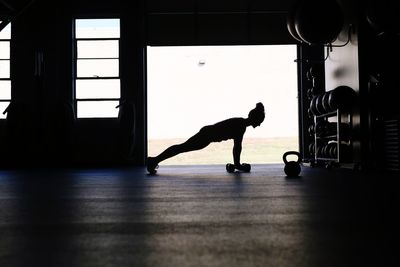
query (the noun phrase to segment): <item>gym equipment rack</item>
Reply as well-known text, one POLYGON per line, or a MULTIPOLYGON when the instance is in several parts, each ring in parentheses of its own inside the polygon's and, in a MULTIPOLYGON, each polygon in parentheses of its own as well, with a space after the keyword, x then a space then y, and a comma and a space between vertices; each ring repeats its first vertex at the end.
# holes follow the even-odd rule
POLYGON ((350 163, 352 159, 352 140, 351 136, 352 120, 351 112, 341 112, 340 108, 333 111, 318 115, 314 115, 314 161, 310 163, 314 166, 324 163, 326 168, 337 167, 345 163, 350 163), (318 125, 322 125, 322 127, 318 127, 318 125), (334 121, 330 121, 331 118, 334 121))

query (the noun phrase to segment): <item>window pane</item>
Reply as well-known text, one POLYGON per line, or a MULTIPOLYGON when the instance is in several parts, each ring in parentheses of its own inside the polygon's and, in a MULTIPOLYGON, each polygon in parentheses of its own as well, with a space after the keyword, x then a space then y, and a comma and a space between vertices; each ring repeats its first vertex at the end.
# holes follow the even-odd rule
POLYGON ((109 41, 78 41, 77 44, 77 54, 78 58, 118 58, 119 56, 119 42, 116 40, 111 40, 109 41))
POLYGON ((0 78, 10 78, 10 64, 9 60, 0 60, 0 78))
POLYGON ((9 23, 4 29, 0 31, 0 39, 11 39, 11 23, 9 23))
POLYGON ((8 114, 3 114, 4 110, 5 111, 8 106, 10 102, 0 102, 0 119, 5 119, 7 115, 8 114))
POLYGON ((76 19, 76 38, 119 38, 120 34, 119 19, 76 19))
POLYGON ((114 118, 118 117, 118 113, 119 109, 115 107, 119 104, 119 101, 78 101, 77 104, 77 117, 80 118, 114 118))
POLYGON ((0 41, 0 59, 9 59, 10 57, 10 42, 8 41, 0 41))
MULTIPOLYGON (((10 100, 11 98, 11 81, 0 81, 0 100, 10 100)), ((2 111, 0 110, 0 112, 4 112, 2 111)))
POLYGON ((118 79, 103 80, 99 79, 100 80, 76 80, 76 99, 95 98, 120 98, 120 80, 118 79))
POLYGON ((94 60, 77 60, 77 77, 118 77, 119 75, 119 60, 117 59, 113 60, 115 59, 98 60, 92 59, 94 60))

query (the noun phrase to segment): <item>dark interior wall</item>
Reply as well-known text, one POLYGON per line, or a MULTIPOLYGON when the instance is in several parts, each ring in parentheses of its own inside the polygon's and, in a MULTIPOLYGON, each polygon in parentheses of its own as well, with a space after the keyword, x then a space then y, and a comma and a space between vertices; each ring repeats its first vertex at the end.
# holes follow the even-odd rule
POLYGON ((271 44, 294 43, 286 28, 286 19, 288 11, 295 1, 294 0, 272 1, 248 0, 221 0, 215 1, 207 0, 203 1, 197 0, 172 0, 168 1, 154 0, 148 0, 146 5, 147 39, 149 45, 210 45, 229 44, 233 45, 238 44, 242 45, 247 44, 271 44))
MULTIPOLYGON (((71 32, 71 28, 66 20, 67 12, 63 3, 54 3, 50 1, 37 1, 29 6, 22 14, 12 21, 11 63, 12 97, 13 103, 8 112, 8 125, 3 124, 2 131, 6 133, 2 146, 6 152, 2 154, 4 161, 21 162, 40 161, 44 155, 49 154, 51 148, 59 145, 55 143, 61 133, 59 128, 63 125, 57 115, 58 102, 62 99, 66 99, 68 90, 71 86, 71 51, 69 47, 71 32), (46 10, 53 10, 56 12, 50 12, 46 10)), ((30 1, 15 1, 13 5, 21 8, 30 1)))
POLYGON ((121 163, 128 162, 143 163, 144 153, 144 103, 143 76, 144 36, 141 2, 128 5, 119 1, 58 1, 38 0, 12 21, 12 37, 11 50, 12 106, 7 121, 2 121, 0 131, 4 137, 1 144, 4 149, 1 158, 1 163, 16 165, 57 163, 121 163), (139 129, 134 136, 135 140, 126 140, 130 137, 131 125, 126 125, 126 120, 114 119, 94 119, 76 120, 73 107, 73 40, 73 18, 120 17, 121 21, 120 63, 121 93, 122 99, 134 104, 137 111, 135 123, 139 125, 139 129), (137 144, 134 151, 128 151, 127 147, 133 142, 137 144))
MULTIPOLYGON (((281 44, 294 43, 286 28, 286 13, 294 0, 270 2, 254 0, 186 1, 181 0, 159 1, 152 0, 129 3, 122 1, 67 0, 61 1, 37 0, 12 22, 11 65, 12 91, 12 106, 7 123, 3 120, 0 125, 0 131, 3 136, 0 144, 6 152, 0 156, 1 164, 21 165, 43 163, 62 164, 66 163, 89 164, 116 163, 143 164, 146 156, 146 71, 145 61, 146 45, 255 44, 281 44), (135 105, 135 135, 131 136, 132 124, 129 120, 109 119, 76 120, 73 105, 73 29, 72 20, 76 18, 97 17, 115 17, 121 17, 120 70, 122 99, 135 105), (131 143, 135 143, 133 152, 127 148, 131 143), (179 18, 187 16, 191 23, 179 18)), ((17 0, 21 6, 29 0, 17 0)))
POLYGON ((363 120, 366 129, 365 134, 365 145, 364 154, 368 156, 366 159, 369 165, 377 169, 386 170, 400 170, 400 110, 398 102, 398 93, 400 88, 398 77, 398 69, 396 65, 400 58, 400 54, 396 52, 400 44, 400 23, 397 16, 400 12, 400 2, 393 0, 380 1, 370 0, 361 5, 359 11, 359 20, 360 24, 359 39, 360 75, 360 85, 363 89, 362 109, 365 115, 363 120))
POLYGON ((145 48, 143 6, 141 0, 131 4, 121 1, 100 1, 77 1, 72 6, 72 16, 76 18, 95 17, 119 17, 121 21, 120 58, 121 98, 121 103, 126 103, 133 104, 135 112, 134 117, 134 122, 130 119, 126 119, 123 114, 119 119, 91 119, 77 120, 75 124, 75 152, 73 156, 75 161, 85 164, 90 163, 97 164, 101 163, 124 164, 144 164, 146 149, 146 109, 145 86, 145 48), (129 148, 134 145, 133 149, 129 148), (131 131, 135 131, 133 135, 131 131))
POLYGON ((399 88, 397 68, 392 64, 398 61, 400 55, 395 52, 400 43, 400 26, 397 17, 400 11, 398 1, 391 0, 383 1, 370 0, 366 1, 338 1, 342 7, 345 17, 345 26, 334 45, 345 43, 348 35, 349 25, 353 25, 350 41, 346 46, 333 49, 325 63, 326 75, 326 89, 331 90, 340 85, 347 85, 354 89, 358 94, 355 107, 352 111, 353 125, 353 160, 360 163, 365 169, 400 170, 400 152, 399 148, 400 132, 400 112, 396 94, 399 88))
MULTIPOLYGON (((304 159, 313 158, 315 154, 307 154, 307 145, 313 144, 307 133, 307 126, 314 126, 307 114, 307 98, 310 81, 306 76, 311 64, 306 60, 316 58, 312 55, 318 50, 312 48, 321 45, 325 46, 325 53, 323 57, 324 91, 331 91, 341 86, 351 87, 356 93, 356 97, 352 100, 352 106, 349 117, 347 112, 341 116, 342 122, 351 122, 350 143, 352 150, 347 151, 350 156, 348 160, 365 169, 383 169, 400 170, 400 120, 398 102, 396 95, 399 86, 397 70, 393 64, 399 58, 399 54, 395 52, 399 45, 400 33, 400 24, 397 18, 400 11, 399 2, 394 0, 379 1, 375 0, 363 1, 354 0, 348 1, 341 0, 327 1, 323 4, 316 0, 305 0, 296 2, 293 19, 298 36, 291 31, 293 38, 305 40, 299 47, 299 92, 301 97, 300 106, 300 148, 304 159), (333 41, 323 40, 324 35, 328 36, 331 29, 336 31, 335 18, 343 18, 343 25, 338 25, 338 34, 335 33, 333 41)), ((323 146, 328 142, 318 140, 323 146)), ((324 121, 323 117, 316 119, 324 121)), ((319 92, 315 97, 324 93, 319 92)), ((343 99, 342 104, 348 100, 343 99)), ((315 113, 321 113, 318 109, 315 113)))
MULTIPOLYGON (((326 91, 332 90, 339 86, 348 86, 357 92, 358 98, 351 111, 351 116, 353 132, 352 142, 353 152, 353 161, 361 164, 362 160, 362 145, 364 142, 360 133, 364 131, 362 123, 363 115, 360 110, 360 106, 363 88, 360 87, 359 64, 359 43, 358 39, 359 23, 359 6, 356 0, 350 1, 338 1, 343 12, 344 18, 344 24, 342 29, 335 41, 331 50, 325 52, 325 56, 328 56, 325 62, 325 79, 326 91)), ((346 121, 347 116, 346 114, 342 120, 346 121)))

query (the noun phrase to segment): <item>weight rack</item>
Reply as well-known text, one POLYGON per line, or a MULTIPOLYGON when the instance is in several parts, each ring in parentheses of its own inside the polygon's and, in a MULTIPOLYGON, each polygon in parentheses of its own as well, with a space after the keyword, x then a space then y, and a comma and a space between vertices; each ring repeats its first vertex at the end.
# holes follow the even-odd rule
POLYGON ((318 115, 314 115, 314 160, 313 165, 324 163, 327 168, 334 166, 338 166, 344 163, 349 163, 351 156, 352 139, 350 135, 352 123, 352 115, 348 112, 341 112, 339 108, 334 111, 318 115), (326 135, 319 133, 317 125, 322 122, 321 121, 327 125, 330 123, 329 118, 336 118, 336 128, 334 132, 330 132, 326 135), (347 138, 343 138, 344 125, 347 125, 347 138), (345 123, 343 117, 345 114, 347 118, 345 123))

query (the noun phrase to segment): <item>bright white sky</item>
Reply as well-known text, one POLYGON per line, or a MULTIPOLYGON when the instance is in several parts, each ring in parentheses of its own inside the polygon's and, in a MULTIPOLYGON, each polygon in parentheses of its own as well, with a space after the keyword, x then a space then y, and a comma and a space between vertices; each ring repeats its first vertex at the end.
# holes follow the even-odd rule
POLYGON ((187 138, 198 132, 201 127, 210 124, 232 117, 247 117, 249 111, 254 108, 257 102, 262 102, 266 109, 266 118, 263 124, 255 129, 249 127, 246 133, 246 137, 271 137, 298 136, 297 66, 295 62, 296 56, 296 45, 276 45, 274 46, 204 46, 182 47, 148 47, 147 55, 148 73, 148 139, 177 138, 187 138))

